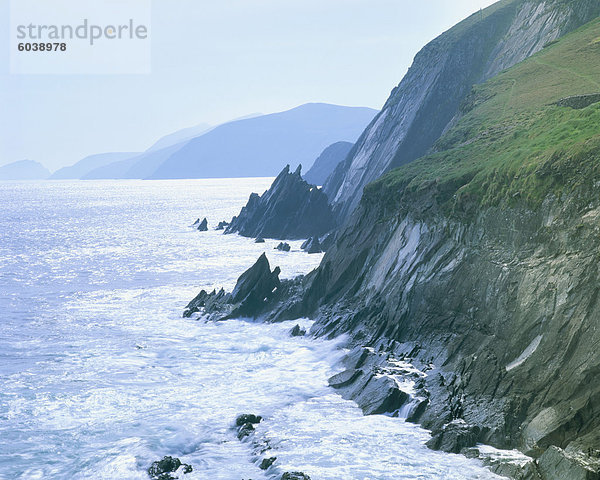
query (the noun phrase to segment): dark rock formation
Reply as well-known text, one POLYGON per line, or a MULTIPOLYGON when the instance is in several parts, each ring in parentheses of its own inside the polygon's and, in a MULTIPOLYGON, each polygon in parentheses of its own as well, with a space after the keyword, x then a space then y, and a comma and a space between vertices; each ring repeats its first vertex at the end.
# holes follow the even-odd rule
POLYGON ((280 268, 276 267, 272 272, 267 258, 264 252, 252 267, 240 276, 233 291, 227 294, 223 291, 208 293, 203 290, 188 304, 184 313, 184 317, 188 318, 193 314, 202 310, 208 315, 216 319, 224 319, 244 317, 255 317, 266 311, 273 300, 279 296, 279 288, 281 283, 279 279, 280 268))
POLYGON ((270 188, 261 196, 254 193, 250 196, 249 200, 238 216, 233 218, 225 233, 233 233, 238 232, 241 236, 286 239, 298 239, 313 235, 320 236, 333 229, 335 225, 332 213, 324 193, 316 187, 308 184, 301 177, 301 167, 291 174, 287 165, 276 179, 270 188))
POLYGON ((297 324, 291 329, 290 334, 293 337, 297 337, 306 335, 306 330, 300 327, 301 326, 297 324))
POLYGON ((241 414, 243 415, 239 415, 236 419, 236 426, 240 427, 248 423, 253 424, 258 424, 262 421, 262 417, 257 415, 251 414, 241 414))
POLYGON ((254 426, 262 421, 262 417, 251 414, 244 414, 236 417, 237 436, 240 441, 247 437, 253 434, 255 430, 254 426))
MULTIPOLYGON (((205 218, 198 224, 197 229, 197 230, 203 232, 208 230, 208 223, 206 218, 205 218)), ((195 223, 194 225, 196 225, 195 223)))
POLYGON ((323 251, 318 237, 314 236, 316 237, 312 237, 307 240, 301 245, 301 249, 305 251, 310 254, 321 253, 323 251))
POLYGON ((268 458, 264 458, 261 462, 259 466, 260 469, 262 470, 266 470, 270 468, 274 463, 277 459, 277 457, 270 457, 268 458))
POLYGON ((327 147, 315 161, 313 165, 304 176, 304 178, 309 184, 321 186, 333 172, 339 163, 343 162, 354 145, 349 142, 338 142, 327 147))
POLYGON ((295 472, 286 472, 282 475, 281 480, 311 480, 309 476, 306 474, 301 472, 297 472, 293 471, 295 472))
POLYGON ((215 229, 216 230, 224 230, 229 224, 228 222, 224 221, 220 221, 215 229))
POLYGON ((176 480, 178 477, 171 475, 171 474, 176 472, 179 468, 183 466, 183 474, 191 473, 193 470, 192 466, 187 464, 182 464, 179 458, 175 458, 170 456, 165 456, 162 460, 156 461, 148 468, 147 472, 150 478, 154 480, 176 480))
POLYGON ((275 249, 286 252, 288 252, 291 250, 291 246, 288 243, 284 242, 280 242, 275 249))
POLYGON ((600 460, 596 459, 592 459, 576 453, 570 453, 555 446, 550 446, 542 456, 538 459, 538 468, 544 480, 558 480, 562 479, 569 480, 600 480, 600 460))
POLYGON ((265 239, 261 237, 259 237, 255 239, 255 243, 265 243, 265 239))
POLYGON ((198 218, 192 225, 192 226, 196 226, 200 224, 200 219, 198 218))

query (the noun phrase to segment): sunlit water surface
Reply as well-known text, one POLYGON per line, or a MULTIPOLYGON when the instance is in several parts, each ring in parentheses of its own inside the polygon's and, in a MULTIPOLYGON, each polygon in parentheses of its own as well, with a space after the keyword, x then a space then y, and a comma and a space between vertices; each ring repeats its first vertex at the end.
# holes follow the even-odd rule
POLYGON ((276 479, 286 470, 303 470, 315 480, 481 479, 497 478, 472 459, 430 451, 423 446, 429 433, 398 418, 383 416, 364 417, 354 403, 345 401, 327 386, 327 378, 337 371, 343 339, 329 341, 290 337, 288 332, 296 322, 269 325, 239 320, 218 323, 181 319, 184 306, 201 288, 232 287, 238 277, 265 250, 272 264, 281 266, 284 278, 308 272, 318 264, 321 256, 304 254, 295 241, 291 253, 276 252, 274 239, 257 245, 252 240, 211 230, 202 234, 188 226, 198 217, 207 217, 211 227, 237 213, 252 191, 263 192, 271 179, 240 179, 232 180, 0 183, 0 479, 147 479, 146 467, 164 455, 173 455, 194 466, 185 479, 276 479), (236 415, 247 412, 264 415, 255 437, 270 442, 277 467, 265 472, 257 467, 250 443, 239 442, 232 427, 236 415))

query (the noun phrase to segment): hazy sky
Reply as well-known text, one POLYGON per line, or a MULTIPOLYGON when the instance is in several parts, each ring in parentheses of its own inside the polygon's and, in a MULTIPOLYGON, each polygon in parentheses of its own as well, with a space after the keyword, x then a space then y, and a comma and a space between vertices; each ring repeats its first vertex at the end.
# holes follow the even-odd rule
MULTIPOLYGON (((161 136, 200 123, 215 124, 252 113, 281 111, 308 102, 320 102, 381 108, 392 88, 398 84, 418 50, 431 39, 480 8, 493 4, 491 0, 284 0, 153 0, 150 36, 152 40, 152 73, 148 75, 9 75, 7 34, 1 35, 0 106, 0 165, 25 158, 40 161, 52 170, 72 163, 89 154, 111 151, 138 151, 146 148, 161 136)), ((9 30, 8 0, 2 0, 0 32, 9 30)))

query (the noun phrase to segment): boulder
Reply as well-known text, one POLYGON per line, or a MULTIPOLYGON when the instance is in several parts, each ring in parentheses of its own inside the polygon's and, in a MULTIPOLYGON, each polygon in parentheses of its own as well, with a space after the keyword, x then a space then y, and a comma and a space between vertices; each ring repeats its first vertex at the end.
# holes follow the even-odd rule
POLYGON ((310 477, 306 474, 301 472, 297 472, 295 471, 293 472, 286 472, 281 476, 281 480, 310 480, 310 477))
POLYGON ((171 474, 176 472, 180 467, 183 467, 182 472, 184 475, 193 471, 192 465, 182 463, 179 458, 169 456, 165 456, 162 460, 156 461, 148 468, 147 472, 150 478, 156 480, 174 480, 179 477, 171 475, 171 474))
POLYGON ((285 242, 281 242, 274 248, 280 251, 288 252, 291 250, 291 246, 287 243, 285 242))
POLYGON ((265 239, 261 237, 259 237, 255 239, 255 243, 265 243, 265 239))
POLYGON ((208 223, 206 218, 204 218, 198 225, 197 230, 203 232, 208 230, 208 223))
POLYGON ((248 423, 253 424, 258 424, 262 421, 262 417, 252 414, 241 414, 243 415, 239 415, 236 419, 236 426, 240 427, 248 423))
POLYGON ((270 468, 277 459, 277 457, 272 457, 268 458, 264 458, 258 467, 262 470, 266 470, 270 468))
POLYGON ((290 334, 293 337, 297 337, 306 335, 306 330, 300 327, 301 326, 297 324, 291 329, 290 334))
POLYGON ((322 235, 332 230, 335 226, 334 217, 326 196, 320 189, 307 183, 301 176, 301 167, 291 174, 288 164, 277 177, 269 189, 261 196, 255 193, 251 195, 247 203, 238 216, 233 218, 225 231, 226 234, 238 232, 241 236, 286 239, 297 239, 322 235))
POLYGON ((228 222, 224 221, 220 221, 215 229, 216 230, 224 230, 229 224, 228 222))

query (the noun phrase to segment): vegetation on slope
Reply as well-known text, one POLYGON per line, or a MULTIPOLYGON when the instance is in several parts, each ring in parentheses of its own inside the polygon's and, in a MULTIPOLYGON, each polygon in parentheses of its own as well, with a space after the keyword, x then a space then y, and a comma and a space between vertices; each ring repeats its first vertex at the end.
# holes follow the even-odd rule
POLYGON ((476 86, 461 107, 462 118, 436 144, 432 153, 414 162, 392 171, 365 188, 365 200, 384 201, 387 206, 406 206, 424 190, 433 191, 438 204, 456 214, 464 214, 480 206, 502 205, 524 202, 534 209, 549 194, 568 193, 584 185, 593 189, 595 180, 600 178, 600 102, 581 109, 557 106, 556 102, 568 96, 600 93, 600 18, 561 39, 549 45, 539 53, 481 85, 476 86))

